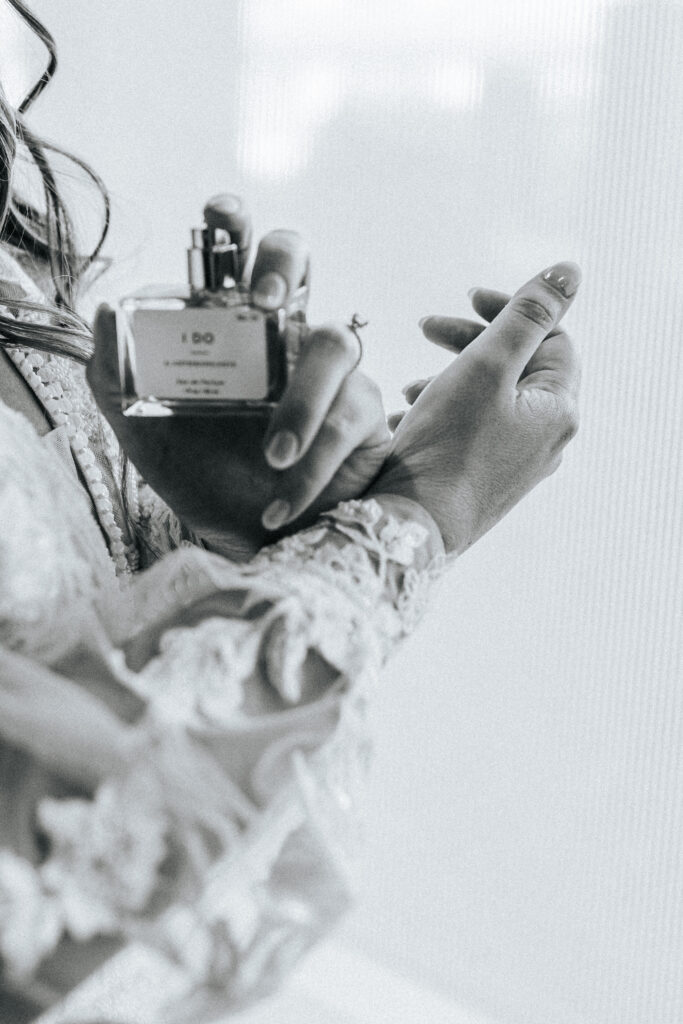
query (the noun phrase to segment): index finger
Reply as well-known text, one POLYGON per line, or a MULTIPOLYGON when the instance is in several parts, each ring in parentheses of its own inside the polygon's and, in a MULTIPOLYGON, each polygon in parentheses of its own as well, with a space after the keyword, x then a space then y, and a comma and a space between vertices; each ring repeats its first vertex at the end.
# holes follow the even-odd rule
POLYGON ((358 361, 359 342, 348 327, 340 324, 326 324, 309 332, 294 372, 280 401, 272 416, 264 443, 267 458, 273 468, 283 469, 297 461, 310 447, 346 377, 351 373, 358 361))
POLYGON ((574 263, 560 262, 537 275, 520 288, 485 330, 460 356, 461 360, 483 360, 500 369, 502 375, 516 383, 539 346, 558 324, 572 303, 581 279, 581 269, 574 263))

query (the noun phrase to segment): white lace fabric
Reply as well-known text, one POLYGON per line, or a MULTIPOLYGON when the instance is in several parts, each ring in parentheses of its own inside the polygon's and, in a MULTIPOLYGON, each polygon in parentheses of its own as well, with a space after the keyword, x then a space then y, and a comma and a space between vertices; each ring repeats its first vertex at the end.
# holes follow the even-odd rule
MULTIPOLYGON (((118 574, 123 575, 146 565, 149 550, 161 554, 178 547, 185 535, 177 518, 153 490, 133 471, 124 478, 122 453, 107 420, 100 414, 86 380, 84 367, 64 357, 36 351, 27 346, 15 346, 7 350, 12 361, 40 403, 53 425, 67 434, 74 464, 78 467, 91 498, 96 516, 118 574), (125 489, 125 515, 123 508, 121 489, 125 489)), ((45 305, 45 299, 34 277, 41 278, 40 269, 21 253, 12 259, 7 250, 0 248, 0 304, 5 315, 27 322, 43 322, 46 318, 42 312, 23 309, 15 303, 17 299, 26 299, 40 306, 45 305)))
MULTIPOLYGON (((352 899, 362 830, 362 797, 370 750, 364 711, 385 657, 418 619, 440 565, 414 568, 427 536, 422 526, 389 518, 375 501, 346 502, 313 527, 264 550, 245 566, 192 546, 181 546, 141 573, 119 577, 76 476, 20 415, 0 404, 0 738, 7 752, 21 746, 43 765, 88 766, 90 795, 44 795, 35 808, 47 854, 27 855, 31 840, 0 831, 0 956, 7 981, 48 1002, 58 996, 44 983, 41 964, 58 962, 60 939, 115 935, 126 942, 125 949, 41 1018, 42 1024, 59 1024, 101 1016, 115 1024, 204 1021, 270 991, 305 949, 326 931, 352 899), (131 698, 143 713, 122 712, 131 698), (136 982, 142 963, 149 973, 136 982)), ((169 550, 177 540, 164 512, 152 504, 147 513, 151 527, 165 533, 169 550)), ((15 797, 5 757, 0 822, 15 797)))

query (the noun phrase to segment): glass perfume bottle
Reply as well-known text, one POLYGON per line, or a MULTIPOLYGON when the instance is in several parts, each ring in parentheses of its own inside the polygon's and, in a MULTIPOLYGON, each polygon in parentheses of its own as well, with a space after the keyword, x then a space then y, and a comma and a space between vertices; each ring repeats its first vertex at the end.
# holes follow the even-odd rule
POLYGON ((192 243, 188 251, 188 285, 177 287, 147 287, 120 300, 117 310, 117 336, 123 412, 129 416, 214 415, 266 411, 278 402, 297 357, 305 324, 304 309, 308 283, 304 281, 287 307, 266 313, 252 304, 249 290, 242 280, 249 249, 251 229, 238 197, 219 196, 204 208, 204 226, 192 230, 192 243))

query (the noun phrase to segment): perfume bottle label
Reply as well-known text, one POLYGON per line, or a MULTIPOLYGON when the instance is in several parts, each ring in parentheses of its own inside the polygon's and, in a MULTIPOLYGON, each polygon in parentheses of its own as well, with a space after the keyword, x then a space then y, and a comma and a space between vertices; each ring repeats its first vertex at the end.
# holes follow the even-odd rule
POLYGON ((233 309, 190 307, 178 311, 139 309, 132 314, 132 326, 135 339, 135 373, 138 393, 167 399, 206 400, 263 400, 268 392, 268 364, 264 317, 260 312, 244 305, 233 309))

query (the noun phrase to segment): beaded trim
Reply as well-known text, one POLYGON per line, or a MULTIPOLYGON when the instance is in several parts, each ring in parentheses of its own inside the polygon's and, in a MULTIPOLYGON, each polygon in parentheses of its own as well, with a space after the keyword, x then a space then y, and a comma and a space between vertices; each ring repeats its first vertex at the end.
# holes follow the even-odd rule
POLYGON ((73 405, 51 366, 51 362, 38 352, 21 347, 6 348, 8 355, 44 408, 55 426, 64 426, 73 455, 84 476, 88 490, 93 500, 98 520, 106 536, 110 552, 118 576, 130 573, 135 564, 136 556, 135 546, 125 542, 123 532, 115 520, 111 495, 101 470, 98 466, 80 417, 73 409, 73 405))

